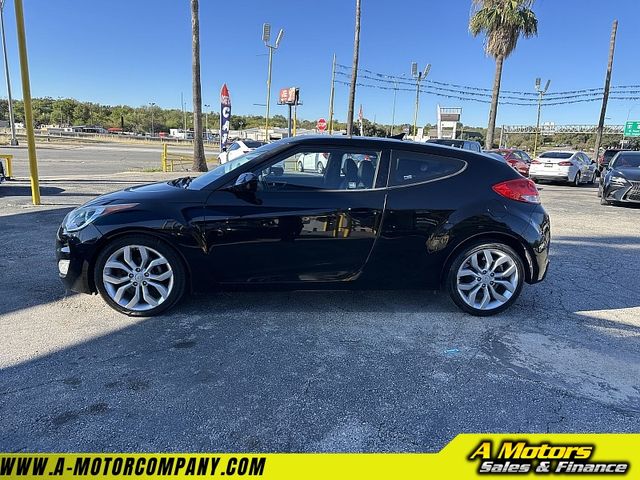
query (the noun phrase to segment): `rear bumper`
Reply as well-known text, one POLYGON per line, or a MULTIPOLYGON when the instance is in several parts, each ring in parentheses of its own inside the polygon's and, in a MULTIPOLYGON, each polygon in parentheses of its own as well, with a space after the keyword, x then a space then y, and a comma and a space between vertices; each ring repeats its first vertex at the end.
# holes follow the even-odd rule
POLYGON ((542 206, 537 206, 532 215, 530 223, 527 229, 523 232, 523 236, 527 243, 527 253, 530 273, 530 277, 527 282, 533 284, 543 281, 547 274, 550 262, 549 257, 549 252, 551 240, 550 218, 542 206))

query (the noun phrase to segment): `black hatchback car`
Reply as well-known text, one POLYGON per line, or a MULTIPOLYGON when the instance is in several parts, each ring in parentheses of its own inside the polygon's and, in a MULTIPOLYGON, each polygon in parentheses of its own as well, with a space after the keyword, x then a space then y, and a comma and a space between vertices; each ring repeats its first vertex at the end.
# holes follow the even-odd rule
POLYGON ((601 200, 601 204, 624 203, 640 204, 640 151, 621 151, 614 156, 601 175, 598 194, 601 200))
POLYGON ((268 144, 199 176, 131 188, 99 197, 67 214, 58 232, 56 248, 60 275, 66 286, 75 291, 100 294, 114 309, 132 316, 153 316, 173 306, 187 291, 247 286, 293 289, 367 287, 376 289, 444 286, 457 306, 474 315, 490 315, 504 310, 516 300, 524 284, 542 281, 547 271, 550 233, 549 218, 540 204, 536 186, 501 161, 465 150, 396 140, 321 136, 298 137, 268 144), (297 171, 299 157, 306 154, 317 154, 328 160, 323 173, 297 171))

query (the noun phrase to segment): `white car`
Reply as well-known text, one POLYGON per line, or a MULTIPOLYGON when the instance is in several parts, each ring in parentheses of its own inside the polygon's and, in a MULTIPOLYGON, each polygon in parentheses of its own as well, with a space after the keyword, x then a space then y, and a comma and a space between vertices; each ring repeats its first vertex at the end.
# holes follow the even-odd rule
POLYGON ((296 170, 300 172, 315 172, 321 174, 323 174, 327 164, 328 157, 328 153, 301 153, 297 159, 296 170))
POLYGON ((529 173, 529 177, 534 181, 542 180, 557 181, 563 181, 571 183, 574 187, 582 183, 595 183, 597 167, 595 162, 588 157, 585 153, 577 151, 563 151, 557 150, 543 153, 531 162, 529 173))
POLYGON ((265 144, 265 142, 258 141, 245 139, 246 140, 237 140, 232 143, 221 152, 218 157, 219 163, 223 164, 235 159, 265 144))

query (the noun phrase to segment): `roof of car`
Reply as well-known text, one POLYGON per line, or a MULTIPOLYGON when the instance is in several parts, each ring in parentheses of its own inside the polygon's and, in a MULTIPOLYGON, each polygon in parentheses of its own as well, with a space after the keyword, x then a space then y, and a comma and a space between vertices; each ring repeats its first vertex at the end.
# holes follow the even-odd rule
POLYGON ((571 155, 581 152, 577 150, 547 150, 549 151, 542 152, 540 155, 547 153, 560 153, 573 154, 571 155))

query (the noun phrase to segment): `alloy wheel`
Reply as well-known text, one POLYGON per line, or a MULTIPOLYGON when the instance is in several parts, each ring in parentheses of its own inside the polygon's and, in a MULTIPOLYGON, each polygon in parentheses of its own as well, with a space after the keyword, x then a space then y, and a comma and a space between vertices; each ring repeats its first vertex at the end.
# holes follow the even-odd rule
POLYGON ((508 302, 518 288, 519 276, 516 261, 506 252, 495 249, 482 249, 471 254, 463 261, 457 272, 457 290, 460 296, 467 305, 475 309, 489 311, 497 308, 508 302))
POLYGON ((113 301, 122 307, 135 312, 139 312, 152 309, 166 301, 172 291, 174 283, 174 272, 168 260, 156 250, 142 245, 128 245, 118 249, 109 256, 103 268, 102 277, 106 292, 113 301))

